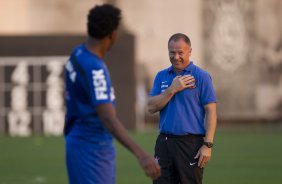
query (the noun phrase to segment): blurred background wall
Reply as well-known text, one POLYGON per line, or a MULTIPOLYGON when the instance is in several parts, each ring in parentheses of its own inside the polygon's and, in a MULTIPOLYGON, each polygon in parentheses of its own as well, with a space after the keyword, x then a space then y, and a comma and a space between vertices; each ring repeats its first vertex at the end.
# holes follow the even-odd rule
MULTIPOLYGON (((170 66, 167 50, 167 39, 176 32, 183 32, 191 38, 193 50, 192 57, 193 62, 210 72, 214 82, 218 99, 218 110, 220 123, 259 122, 280 122, 282 117, 282 1, 278 0, 156 0, 145 0, 141 1, 133 0, 47 0, 0 0, 0 64, 2 73, 0 81, 0 132, 11 132, 12 123, 16 126, 15 135, 31 135, 36 126, 39 133, 45 133, 43 116, 36 121, 32 118, 34 113, 42 114, 44 110, 48 109, 47 104, 42 103, 40 108, 31 108, 30 98, 37 100, 30 91, 34 91, 37 86, 43 85, 41 98, 46 99, 50 85, 45 77, 36 85, 29 86, 30 82, 27 77, 26 81, 18 81, 11 76, 17 67, 23 73, 40 73, 41 70, 33 69, 36 64, 46 68, 46 64, 55 56, 62 67, 73 46, 83 41, 86 31, 86 17, 89 9, 96 4, 100 4, 105 2, 114 4, 123 10, 123 21, 121 26, 119 43, 112 50, 106 60, 112 73, 119 106, 118 112, 122 120, 128 128, 143 130, 151 123, 156 123, 158 115, 150 116, 146 110, 146 100, 154 78, 157 72, 161 69, 170 66), (41 39, 47 36, 62 39, 63 52, 48 52, 48 46, 56 48, 57 42, 44 43, 41 39), (9 119, 9 112, 18 109, 17 113, 30 114, 16 120, 9 119), (28 37, 39 40, 36 46, 32 47, 30 41, 16 42, 22 38, 27 40, 28 37), (12 96, 24 99, 20 108, 16 100, 13 106, 12 96), (29 48, 40 48, 40 45, 44 51, 38 60, 38 50, 29 48), (20 50, 24 48, 22 54, 13 50, 20 50), (61 38, 66 38, 74 41, 68 42, 61 38), (37 59, 32 58, 32 50, 34 53, 37 59), (24 134, 18 129, 22 126, 24 134), (42 46, 40 42, 47 45, 42 46), (24 58, 26 61, 21 64, 24 58), (27 121, 30 115, 31 120, 27 121)), ((58 90, 59 96, 53 95, 55 103, 62 97, 63 92, 60 87, 52 85, 52 89, 58 90)), ((52 125, 59 123, 58 127, 62 127, 62 119, 58 118, 52 125)), ((61 134, 61 128, 56 128, 53 134, 61 134)), ((54 76, 62 80, 62 72, 54 76)), ((61 103, 60 110, 62 116, 64 108, 61 103)), ((46 70, 46 76, 50 75, 50 71, 46 70)))
POLYGON ((240 0, 234 1, 215 0, 211 1, 206 1, 203 5, 203 18, 204 30, 203 39, 205 43, 203 53, 204 55, 203 64, 206 68, 213 76, 218 98, 218 108, 220 119, 230 121, 234 120, 238 122, 241 120, 243 122, 274 121, 282 118, 282 18, 282 1, 276 0, 265 1, 261 0, 247 1, 240 0))

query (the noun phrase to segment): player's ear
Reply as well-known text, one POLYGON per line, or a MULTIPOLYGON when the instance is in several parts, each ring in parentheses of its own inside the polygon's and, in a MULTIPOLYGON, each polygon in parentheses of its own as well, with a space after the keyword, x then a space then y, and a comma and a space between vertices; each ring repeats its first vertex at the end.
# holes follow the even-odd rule
POLYGON ((191 56, 192 51, 192 47, 190 47, 189 52, 189 56, 191 56))
POLYGON ((118 33, 117 35, 117 30, 114 30, 109 36, 110 39, 113 44, 116 40, 117 38, 118 33))

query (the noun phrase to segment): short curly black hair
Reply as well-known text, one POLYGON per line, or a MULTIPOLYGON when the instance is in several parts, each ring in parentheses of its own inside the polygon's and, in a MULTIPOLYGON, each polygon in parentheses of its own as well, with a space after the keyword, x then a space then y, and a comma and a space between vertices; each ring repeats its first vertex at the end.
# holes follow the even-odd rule
POLYGON ((109 4, 105 4, 101 5, 97 5, 91 9, 90 10, 88 16, 87 28, 88 34, 89 36, 94 38, 101 39, 107 36, 112 33, 112 32, 118 28, 121 18, 121 11, 120 9, 109 4))

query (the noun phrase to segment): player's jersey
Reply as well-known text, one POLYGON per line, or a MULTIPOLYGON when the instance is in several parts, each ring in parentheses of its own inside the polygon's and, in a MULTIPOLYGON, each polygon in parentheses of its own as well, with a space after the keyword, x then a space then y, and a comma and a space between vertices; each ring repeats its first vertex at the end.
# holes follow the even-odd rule
POLYGON ((90 143, 107 144, 112 142, 112 135, 106 130, 96 112, 96 105, 107 103, 114 103, 115 97, 109 73, 105 64, 99 57, 88 51, 84 44, 80 44, 73 52, 70 58, 67 62, 65 69, 66 91, 65 97, 66 99, 66 112, 65 135, 73 140, 81 140, 90 143))
POLYGON ((196 80, 195 84, 195 88, 191 89, 185 89, 175 94, 167 104, 160 112, 160 126, 159 124, 160 132, 163 133, 176 135, 195 134, 205 134, 205 118, 206 114, 205 111, 204 106, 210 103, 216 103, 216 97, 211 78, 209 73, 190 62, 190 64, 178 74, 175 73, 172 66, 159 72, 156 77, 150 95, 154 96, 158 95, 162 93, 171 85, 174 78, 178 75, 192 75, 196 80))

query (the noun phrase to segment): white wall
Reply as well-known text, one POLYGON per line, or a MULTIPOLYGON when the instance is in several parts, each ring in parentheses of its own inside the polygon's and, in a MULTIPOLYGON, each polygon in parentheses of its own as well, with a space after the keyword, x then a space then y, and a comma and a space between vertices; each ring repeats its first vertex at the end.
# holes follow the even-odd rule
POLYGON ((158 70, 171 65, 168 59, 167 42, 170 36, 175 33, 180 32, 187 34, 191 39, 193 50, 191 59, 195 61, 195 63, 200 64, 201 60, 202 48, 201 15, 201 1, 197 0, 145 0, 141 1, 135 0, 124 0, 118 1, 118 5, 123 9, 125 27, 136 35, 136 57, 138 63, 145 63, 150 73, 154 76, 158 70))
MULTIPOLYGON (((182 32, 188 35, 191 40, 193 49, 192 58, 196 64, 200 64, 202 51, 201 40, 202 35, 201 28, 201 1, 197 0, 117 0, 116 3, 123 11, 123 26, 136 36, 136 62, 144 64, 153 79, 157 71, 170 65, 168 58, 167 47, 167 41, 170 36, 177 32, 182 32)), ((86 16, 90 8, 96 4, 101 4, 103 0, 37 0, 0 0, 0 34, 2 35, 46 34, 84 34, 86 31, 86 16)))
POLYGON ((90 8, 96 4, 99 4, 103 2, 103 0, 83 0, 79 1, 75 0, 0 0, 0 34, 15 34, 19 35, 28 34, 57 34, 59 33, 66 34, 85 33, 86 27, 86 16, 90 8))

